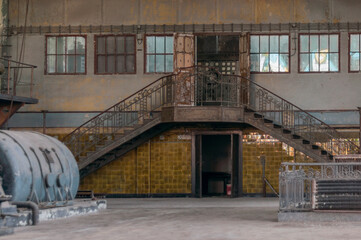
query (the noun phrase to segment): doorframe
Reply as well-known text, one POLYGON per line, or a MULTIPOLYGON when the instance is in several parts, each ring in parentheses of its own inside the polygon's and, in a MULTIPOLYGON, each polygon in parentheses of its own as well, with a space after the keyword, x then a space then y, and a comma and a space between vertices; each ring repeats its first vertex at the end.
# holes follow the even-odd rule
POLYGON ((229 131, 203 130, 205 131, 193 131, 192 134, 191 162, 191 176, 192 192, 192 196, 200 198, 202 197, 202 136, 207 135, 229 135, 231 139, 231 153, 230 153, 232 164, 232 170, 231 177, 232 189, 231 198, 243 196, 243 151, 242 136, 243 132, 241 130, 229 131), (234 150, 234 135, 238 136, 238 150, 236 153, 234 150), (235 165, 238 169, 238 179, 234 179, 235 165), (238 188, 234 188, 234 184, 238 184, 238 188), (199 162, 199 168, 197 168, 197 159, 199 162), (199 141, 198 145, 199 149, 197 149, 197 140, 199 141), (196 178, 198 174, 199 179, 196 178), (199 154, 199 156, 196 155, 199 154), (199 159, 196 158, 199 157, 199 159))

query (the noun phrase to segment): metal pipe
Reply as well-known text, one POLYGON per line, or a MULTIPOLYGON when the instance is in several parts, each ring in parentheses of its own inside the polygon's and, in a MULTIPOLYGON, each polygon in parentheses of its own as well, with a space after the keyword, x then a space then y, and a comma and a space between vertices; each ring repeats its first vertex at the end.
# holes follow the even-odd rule
POLYGON ((37 205, 33 202, 29 201, 24 202, 20 202, 14 201, 16 202, 10 202, 11 205, 16 205, 18 207, 23 208, 27 208, 32 210, 32 225, 37 225, 39 222, 39 209, 37 205))

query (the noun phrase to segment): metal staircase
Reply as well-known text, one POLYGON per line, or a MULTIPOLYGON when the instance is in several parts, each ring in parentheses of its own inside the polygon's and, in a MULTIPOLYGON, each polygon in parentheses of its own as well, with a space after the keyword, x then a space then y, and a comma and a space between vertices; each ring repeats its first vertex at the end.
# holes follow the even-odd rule
POLYGON ((243 119, 239 119, 239 124, 248 124, 284 142, 307 155, 316 161, 321 162, 332 161, 334 156, 343 153, 353 154, 359 152, 359 147, 347 139, 343 139, 339 133, 333 128, 277 95, 248 79, 235 75, 223 75, 214 69, 196 67, 192 68, 181 69, 178 73, 163 77, 159 79, 104 111, 70 133, 63 140, 73 153, 78 161, 81 177, 85 176, 119 157, 153 137, 174 126, 177 122, 170 123, 163 120, 163 107, 185 106, 191 108, 216 106, 237 108, 243 113, 243 119))

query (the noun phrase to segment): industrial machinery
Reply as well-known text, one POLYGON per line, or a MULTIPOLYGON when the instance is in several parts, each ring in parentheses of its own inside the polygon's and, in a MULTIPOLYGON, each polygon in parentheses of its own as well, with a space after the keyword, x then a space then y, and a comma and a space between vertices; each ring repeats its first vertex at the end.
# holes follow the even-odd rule
POLYGON ((34 132, 6 131, 1 129, 0 134, 0 176, 3 180, 3 186, 5 194, 12 196, 11 201, 18 202, 31 201, 39 205, 40 207, 66 205, 75 197, 79 184, 79 172, 76 160, 67 147, 62 143, 56 139, 40 133, 34 132))

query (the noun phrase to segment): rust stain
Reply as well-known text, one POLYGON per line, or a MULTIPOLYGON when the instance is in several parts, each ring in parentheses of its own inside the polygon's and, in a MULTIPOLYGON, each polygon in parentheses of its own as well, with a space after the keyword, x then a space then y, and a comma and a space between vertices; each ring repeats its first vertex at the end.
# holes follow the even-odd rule
POLYGON ((143 7, 142 13, 144 18, 144 21, 148 24, 170 24, 175 23, 176 19, 176 10, 174 5, 174 0, 170 1, 164 0, 144 0, 146 1, 142 1, 143 7))
POLYGON ((273 20, 277 20, 280 22, 290 22, 291 16, 290 17, 291 11, 291 0, 257 0, 256 5, 255 13, 256 17, 255 22, 258 23, 265 23, 270 22, 271 18, 273 20))

